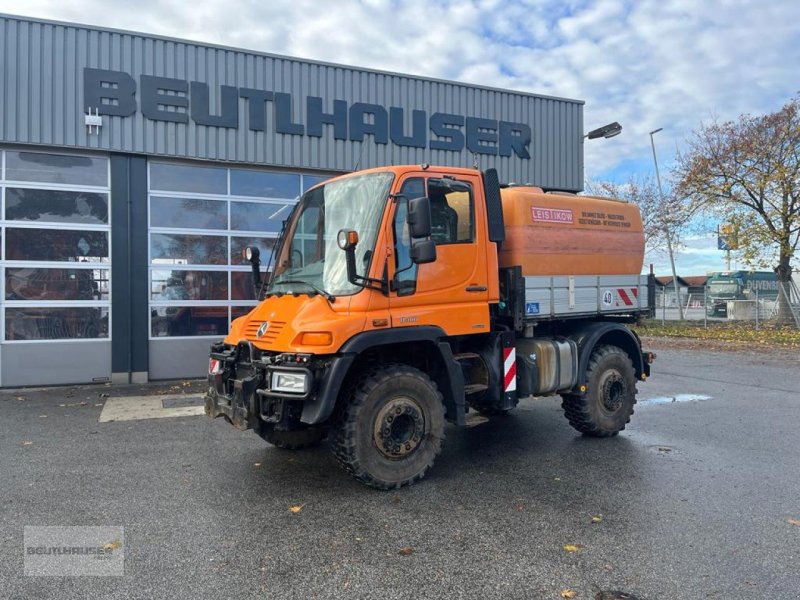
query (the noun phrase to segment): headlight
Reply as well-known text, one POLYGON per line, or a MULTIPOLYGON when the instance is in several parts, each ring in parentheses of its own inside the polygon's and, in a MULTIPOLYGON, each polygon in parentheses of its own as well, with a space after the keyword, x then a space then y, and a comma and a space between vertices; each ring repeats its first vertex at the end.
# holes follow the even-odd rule
POLYGON ((283 372, 277 371, 272 373, 271 378, 271 391, 294 393, 302 394, 307 392, 307 374, 302 372, 283 372))

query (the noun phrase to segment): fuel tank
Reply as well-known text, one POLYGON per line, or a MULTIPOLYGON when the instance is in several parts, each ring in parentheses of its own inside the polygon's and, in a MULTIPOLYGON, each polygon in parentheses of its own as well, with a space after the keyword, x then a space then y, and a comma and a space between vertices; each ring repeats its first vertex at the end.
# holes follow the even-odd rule
POLYGON ((606 275, 639 274, 642 268, 644 253, 644 236, 641 217, 637 206, 623 201, 589 196, 580 196, 564 193, 544 193, 540 188, 520 186, 501 189, 501 194, 506 236, 499 250, 499 267, 521 265, 523 276, 574 275, 606 275))

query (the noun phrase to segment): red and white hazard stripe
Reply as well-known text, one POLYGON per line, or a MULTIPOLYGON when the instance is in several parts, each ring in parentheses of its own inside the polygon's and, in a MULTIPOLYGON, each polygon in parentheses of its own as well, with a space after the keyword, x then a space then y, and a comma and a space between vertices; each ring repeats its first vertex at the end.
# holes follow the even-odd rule
POLYGON ((504 391, 505 393, 516 391, 516 375, 517 371, 516 362, 516 353, 514 347, 503 348, 504 360, 504 391))
POLYGON ((617 292, 619 297, 626 306, 633 306, 634 302, 632 298, 638 298, 638 288, 617 288, 617 292))

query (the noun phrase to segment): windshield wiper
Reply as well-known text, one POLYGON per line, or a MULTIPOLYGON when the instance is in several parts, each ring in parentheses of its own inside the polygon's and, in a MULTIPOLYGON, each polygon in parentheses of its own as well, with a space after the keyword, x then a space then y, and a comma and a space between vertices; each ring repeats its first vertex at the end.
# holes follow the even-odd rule
POLYGON ((310 287, 317 293, 323 296, 328 302, 333 303, 335 300, 335 296, 319 288, 313 284, 309 282, 302 280, 289 279, 289 280, 272 281, 272 285, 291 284, 302 284, 306 285, 310 287))

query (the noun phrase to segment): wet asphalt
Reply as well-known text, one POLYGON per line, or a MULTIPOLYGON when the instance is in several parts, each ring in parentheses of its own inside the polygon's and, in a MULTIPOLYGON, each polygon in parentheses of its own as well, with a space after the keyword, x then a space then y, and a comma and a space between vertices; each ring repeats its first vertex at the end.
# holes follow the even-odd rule
POLYGON ((270 448, 255 435, 201 416, 98 424, 104 394, 123 395, 197 390, 198 384, 119 388, 100 386, 0 392, 0 598, 45 598, 554 598, 569 590, 582 600, 616 590, 641 599, 800 599, 800 525, 800 460, 800 359, 796 353, 767 355, 660 349, 651 380, 639 386, 641 402, 628 429, 615 439, 585 439, 569 428, 556 399, 526 399, 511 415, 464 429, 449 428, 443 452, 429 475, 414 487, 383 493, 361 486, 342 471, 327 448, 293 452, 270 448), (125 527, 125 577, 24 577, 22 535, 24 525, 113 525, 125 527))

